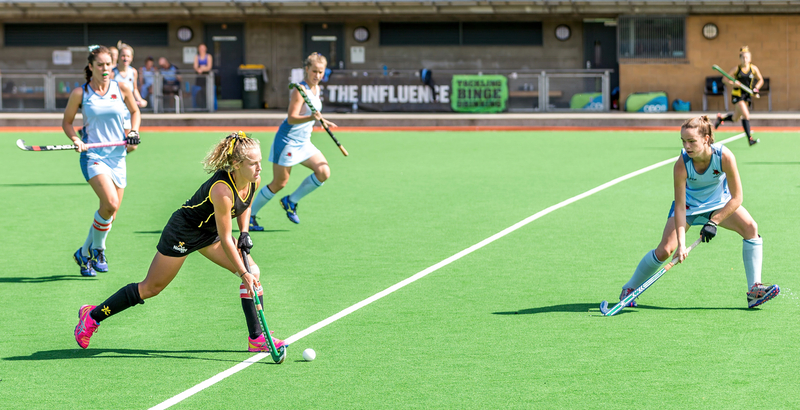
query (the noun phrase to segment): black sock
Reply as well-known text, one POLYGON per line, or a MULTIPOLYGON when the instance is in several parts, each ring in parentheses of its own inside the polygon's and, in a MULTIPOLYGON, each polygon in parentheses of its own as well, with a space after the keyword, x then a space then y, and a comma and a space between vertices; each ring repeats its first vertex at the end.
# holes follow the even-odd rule
POLYGON ((752 139, 751 135, 750 124, 749 120, 745 119, 742 119, 741 122, 748 139, 752 139))
POLYGON ((138 283, 131 283, 122 288, 101 304, 96 307, 90 312, 90 316, 99 323, 103 320, 128 308, 145 302, 141 298, 138 289, 138 283))
POLYGON ((732 121, 733 119, 733 113, 727 113, 726 116, 722 117, 721 120, 724 121, 732 121))
MULTIPOLYGON (((249 337, 252 339, 256 339, 263 333, 255 304, 251 298, 241 298, 242 305, 249 333, 249 337)), ((263 309, 263 296, 258 296, 260 301, 263 309)))

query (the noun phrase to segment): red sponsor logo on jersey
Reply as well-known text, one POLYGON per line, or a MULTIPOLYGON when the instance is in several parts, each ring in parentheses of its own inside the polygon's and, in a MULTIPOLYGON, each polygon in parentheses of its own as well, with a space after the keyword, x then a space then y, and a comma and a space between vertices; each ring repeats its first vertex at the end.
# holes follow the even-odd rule
POLYGON ((290 152, 286 154, 288 155, 286 156, 291 157, 292 155, 292 153, 290 152))
POLYGON ((97 162, 93 162, 93 165, 99 165, 99 163, 97 162))
POLYGON ((719 170, 714 169, 713 171, 713 175, 716 177, 718 177, 722 174, 721 173, 719 170))
POLYGON ((112 94, 111 97, 112 101, 113 100, 117 99, 117 95, 116 94, 112 94))
POLYGON ((688 205, 686 205, 686 210, 689 210, 690 208, 690 206, 688 205))

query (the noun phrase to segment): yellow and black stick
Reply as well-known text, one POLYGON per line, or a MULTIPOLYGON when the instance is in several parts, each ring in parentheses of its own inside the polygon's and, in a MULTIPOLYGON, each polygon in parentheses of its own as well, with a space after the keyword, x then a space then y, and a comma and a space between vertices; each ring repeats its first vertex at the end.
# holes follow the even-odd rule
MULTIPOLYGON (((720 73, 735 84, 737 80, 717 65, 713 65, 712 68, 720 73)), ((737 86, 746 92, 751 95, 753 95, 757 98, 760 98, 760 95, 756 93, 751 89, 743 84, 739 83, 741 84, 737 86)))
MULTIPOLYGON (((314 106, 310 101, 304 91, 304 87, 298 84, 294 83, 290 83, 289 86, 290 89, 294 88, 297 89, 303 99, 312 112, 312 114, 318 112, 314 106)), ((349 155, 347 151, 341 144, 334 135, 325 123, 324 121, 321 121, 321 125, 339 148, 345 157, 349 155)))

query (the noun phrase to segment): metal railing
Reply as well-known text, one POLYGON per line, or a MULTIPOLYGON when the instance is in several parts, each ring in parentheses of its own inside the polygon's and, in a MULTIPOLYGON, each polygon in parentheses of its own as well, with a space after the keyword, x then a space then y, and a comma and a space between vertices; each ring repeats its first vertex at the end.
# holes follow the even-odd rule
MULTIPOLYGON (((83 85, 85 81, 83 74, 71 71, 67 72, 43 71, 39 72, 6 70, 0 76, 0 111, 33 112, 55 112, 65 110, 72 89, 83 85)), ((213 71, 199 76, 193 71, 185 73, 178 71, 180 81, 165 88, 162 74, 158 72, 154 73, 151 93, 147 96, 148 106, 139 110, 143 112, 163 113, 168 112, 215 112, 215 75, 213 71)))

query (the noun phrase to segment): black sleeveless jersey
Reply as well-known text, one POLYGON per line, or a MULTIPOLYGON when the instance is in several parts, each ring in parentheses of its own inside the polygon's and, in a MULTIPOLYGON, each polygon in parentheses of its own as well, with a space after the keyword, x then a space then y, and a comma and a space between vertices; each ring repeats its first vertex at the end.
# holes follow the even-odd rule
MULTIPOLYGON (((744 85, 751 89, 753 88, 755 77, 753 72, 752 65, 751 65, 748 72, 746 73, 743 72, 741 66, 738 66, 734 78, 744 85)), ((734 87, 734 90, 741 92, 742 91, 738 87, 734 87)))
POLYGON ((176 213, 180 215, 186 225, 204 230, 210 232, 217 232, 214 206, 210 196, 211 190, 216 184, 221 183, 227 185, 233 194, 234 200, 233 206, 230 212, 230 216, 232 219, 244 213, 251 203, 255 189, 255 183, 251 183, 247 197, 242 199, 239 195, 238 190, 230 173, 221 170, 217 172, 199 188, 196 192, 176 213))

